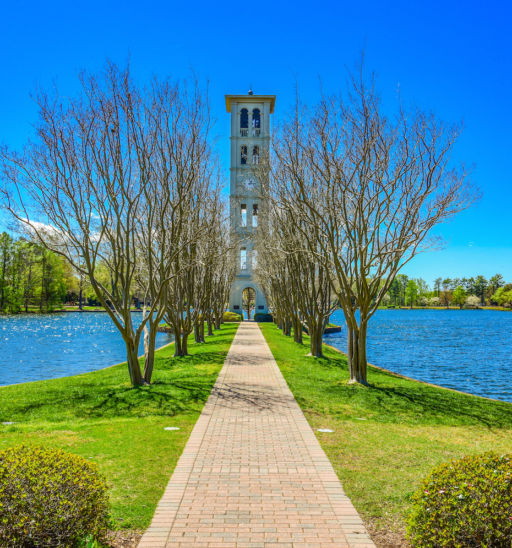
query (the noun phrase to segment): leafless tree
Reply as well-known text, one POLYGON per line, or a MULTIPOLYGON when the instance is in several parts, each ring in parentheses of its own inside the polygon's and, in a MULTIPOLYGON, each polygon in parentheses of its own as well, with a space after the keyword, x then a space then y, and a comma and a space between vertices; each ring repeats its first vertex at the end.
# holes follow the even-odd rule
POLYGON ((272 186, 278 196, 270 194, 267 198, 270 207, 268 228, 258 236, 258 257, 257 278, 266 291, 279 324, 288 336, 293 325, 294 341, 301 344, 303 327, 307 329, 310 339, 310 354, 315 357, 322 357, 322 343, 324 330, 330 315, 334 310, 330 280, 326 267, 318 258, 318 254, 312 252, 304 242, 303 233, 308 231, 311 241, 319 235, 310 233, 318 231, 315 225, 302 226, 299 232, 296 227, 301 218, 291 218, 293 214, 292 210, 279 207, 280 200, 279 195, 285 185, 281 184, 280 177, 283 173, 278 166, 272 173, 272 186))
POLYGON ((152 153, 148 154, 148 148, 142 141, 138 151, 151 175, 145 188, 145 196, 148 207, 139 231, 139 244, 142 250, 140 286, 144 295, 144 303, 150 302, 150 306, 144 306, 143 317, 147 322, 145 328, 145 358, 144 380, 149 383, 153 369, 156 335, 159 324, 171 306, 169 284, 177 280, 182 284, 193 261, 185 258, 187 251, 193 248, 201 237, 203 227, 198 224, 198 212, 210 204, 208 194, 210 188, 209 179, 216 166, 208 140, 210 120, 207 98, 203 97, 196 80, 191 92, 183 85, 169 83, 153 84, 153 99, 149 110, 156 132, 152 153))
POLYGON ((470 187, 465 170, 450 168, 450 154, 459 132, 459 127, 448 127, 437 120, 434 115, 417 111, 407 112, 401 107, 395 117, 386 117, 372 79, 369 83, 362 75, 351 77, 347 96, 324 97, 310 112, 298 103, 293 114, 275 136, 271 169, 282 171, 279 207, 291 212, 290 217, 303 245, 307 247, 325 267, 338 301, 343 310, 348 330, 348 355, 351 381, 367 384, 366 344, 368 323, 400 269, 419 253, 439 246, 439 238, 432 235, 432 229, 467 207, 475 200, 477 193, 470 187))
POLYGON ((207 326, 207 335, 213 335, 214 328, 219 329, 223 314, 229 297, 229 293, 235 274, 234 264, 230 261, 231 251, 228 235, 226 204, 220 201, 219 197, 215 197, 209 208, 210 212, 209 219, 205 229, 203 247, 203 255, 201 269, 201 283, 204 287, 203 300, 200 304, 204 321, 201 321, 197 329, 196 340, 204 340, 204 322, 207 326))
POLYGON ((175 356, 184 356, 188 354, 188 337, 194 330, 197 342, 204 341, 204 312, 211 286, 206 280, 215 270, 215 257, 222 249, 215 249, 216 243, 220 243, 218 237, 219 223, 222 218, 222 209, 220 205, 217 170, 214 163, 210 161, 211 150, 206 146, 199 151, 190 150, 190 157, 184 157, 180 176, 186 178, 190 177, 194 182, 194 188, 185 211, 187 218, 179 252, 173 259, 173 269, 176 274, 168 285, 165 316, 175 336, 175 356))
MULTIPOLYGON (((150 88, 138 88, 128 72, 109 63, 101 76, 81 75, 81 93, 78 98, 64 100, 57 95, 39 94, 37 100, 40 111, 36 142, 28 144, 21 155, 2 148, 2 191, 7 209, 47 247, 67 258, 77 271, 88 278, 97 296, 123 337, 126 347, 128 368, 132 385, 139 385, 150 380, 153 367, 154 339, 169 280, 178 273, 169 266, 186 239, 182 235, 182 224, 188 220, 183 211, 189 204, 193 181, 175 175, 186 163, 187 143, 196 151, 204 150, 208 123, 201 94, 196 84, 193 94, 167 81, 154 82, 150 88), (133 293, 137 290, 141 292, 148 307, 138 328, 133 326, 131 309, 133 293), (137 357, 140 339, 147 323, 150 327, 144 376, 137 357), (99 266, 108 272, 108 283, 98 276, 99 266)), ((200 164, 202 158, 196 154, 192 159, 200 164)))

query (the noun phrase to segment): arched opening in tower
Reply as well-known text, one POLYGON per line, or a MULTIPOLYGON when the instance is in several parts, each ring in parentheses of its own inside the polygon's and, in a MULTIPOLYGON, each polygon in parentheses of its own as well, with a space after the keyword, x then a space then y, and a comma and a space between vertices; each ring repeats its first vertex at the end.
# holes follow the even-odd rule
POLYGON ((243 290, 242 295, 242 308, 245 319, 250 320, 255 309, 255 295, 256 297, 255 291, 252 287, 248 287, 243 290))

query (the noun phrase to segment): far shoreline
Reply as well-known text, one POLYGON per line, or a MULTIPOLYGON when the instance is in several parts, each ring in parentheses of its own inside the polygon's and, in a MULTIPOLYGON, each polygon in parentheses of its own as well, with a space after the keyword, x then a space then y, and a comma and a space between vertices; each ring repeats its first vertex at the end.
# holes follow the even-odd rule
MULTIPOLYGON (((408 307, 410 306, 379 306, 378 310, 394 311, 392 310, 409 311, 434 310, 439 311, 487 311, 508 312, 512 312, 512 308, 496 306, 465 307, 461 308, 457 306, 452 306, 448 307, 420 306, 408 307)), ((88 309, 68 308, 70 307, 47 311, 42 312, 37 310, 21 311, 12 313, 0 312, 0 317, 7 317, 23 315, 39 315, 65 313, 104 313, 108 312, 104 308, 96 307, 92 309, 88 309)), ((142 312, 142 309, 132 308, 130 312, 142 312)), ((340 308, 335 311, 341 310, 340 308)))

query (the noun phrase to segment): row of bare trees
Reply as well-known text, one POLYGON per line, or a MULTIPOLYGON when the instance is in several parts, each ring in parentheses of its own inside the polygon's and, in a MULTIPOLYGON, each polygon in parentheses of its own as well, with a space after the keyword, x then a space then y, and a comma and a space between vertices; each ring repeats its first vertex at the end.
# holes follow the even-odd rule
POLYGON ((450 168, 450 156, 460 128, 443 126, 433 115, 417 111, 406 112, 401 106, 394 118, 385 115, 373 81, 357 76, 351 78, 345 95, 324 96, 316 106, 307 109, 298 99, 294 111, 275 132, 270 156, 263 167, 270 173, 270 183, 266 190, 269 207, 268 234, 260 237, 258 249, 258 278, 266 291, 278 323, 288 335, 293 325, 296 340, 301 341, 301 325, 306 326, 311 336, 311 355, 320 356, 323 327, 335 304, 343 310, 348 332, 347 351, 351 382, 367 384, 366 343, 368 324, 401 268, 419 253, 438 246, 440 241, 432 233, 432 229, 467 207, 476 199, 476 192, 471 189, 464 170, 450 168))
POLYGON ((100 76, 81 74, 81 92, 78 98, 72 99, 41 93, 36 97, 40 112, 36 142, 28 144, 21 154, 1 149, 4 206, 45 246, 66 258, 80 275, 86 277, 124 339, 130 378, 133 385, 149 383, 153 374, 157 327, 164 318, 171 325, 176 341, 176 356, 187 354, 187 337, 195 328, 197 341, 204 340, 204 319, 208 320, 209 332, 220 323, 232 276, 232 268, 225 260, 229 256, 224 205, 220 199, 217 162, 209 143, 210 117, 207 96, 196 82, 191 85, 156 79, 147 87, 137 86, 128 70, 109 64, 100 76), (135 327, 132 318, 132 297, 140 294, 144 303, 142 321, 135 327), (140 367, 137 355, 142 337, 145 350, 144 370, 140 367), (105 268, 110 278, 105 282, 105 268))

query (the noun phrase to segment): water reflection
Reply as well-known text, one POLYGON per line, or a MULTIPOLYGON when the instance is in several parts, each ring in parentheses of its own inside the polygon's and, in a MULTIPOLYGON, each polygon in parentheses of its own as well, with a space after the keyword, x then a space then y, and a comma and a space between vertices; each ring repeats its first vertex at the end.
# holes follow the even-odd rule
MULTIPOLYGON (((97 370, 124 361, 126 357, 123 339, 106 313, 80 313, 76 312, 39 315, 0 316, 0 385, 4 385, 67 376, 97 370)), ((157 337, 157 346, 161 346, 173 340, 169 334, 159 333, 157 337)), ((140 325, 141 313, 133 313, 134 326, 140 325)), ((141 345, 140 354, 144 353, 141 345)))
MULTIPOLYGON (((486 310, 378 310, 370 321, 368 337, 368 361, 376 365, 413 378, 484 396, 512 402, 512 313, 486 310)), ((344 326, 341 333, 326 335, 325 341, 342 350, 346 351, 346 333, 343 315, 339 310, 331 318, 331 322, 344 326)))

